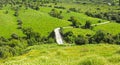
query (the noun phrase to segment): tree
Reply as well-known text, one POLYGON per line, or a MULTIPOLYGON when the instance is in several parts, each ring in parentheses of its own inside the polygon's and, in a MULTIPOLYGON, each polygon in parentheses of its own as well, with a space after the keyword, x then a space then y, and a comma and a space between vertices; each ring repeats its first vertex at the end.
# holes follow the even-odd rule
POLYGON ((95 35, 93 37, 96 43, 97 42, 98 43, 106 41, 105 40, 106 34, 107 33, 101 30, 100 30, 98 31, 97 31, 95 35))
POLYGON ((81 45, 89 43, 88 42, 88 41, 84 36, 80 35, 77 35, 79 36, 75 39, 75 43, 78 45, 81 45))
POLYGON ((22 20, 19 19, 18 21, 17 19, 18 25, 22 25, 23 21, 22 23, 22 20))
POLYGON ((50 13, 49 14, 53 17, 55 17, 61 19, 64 17, 60 14, 62 14, 62 11, 60 11, 60 12, 55 9, 52 9, 50 13))
POLYGON ((18 39, 20 37, 18 35, 14 33, 14 34, 11 35, 11 38, 14 39, 18 39))
POLYGON ((66 42, 70 43, 74 43, 75 37, 75 36, 72 31, 69 31, 67 32, 63 35, 66 42))
POLYGON ((18 17, 17 16, 19 15, 18 11, 15 11, 14 16, 18 17))
POLYGON ((120 0, 119 1, 119 7, 120 5, 120 0))
POLYGON ((116 44, 120 44, 120 33, 116 35, 115 34, 114 40, 116 44))
POLYGON ((67 20, 72 22, 72 26, 73 26, 77 28, 78 28, 82 25, 81 24, 74 16, 71 16, 69 20, 67 20))
POLYGON ((90 21, 86 21, 86 23, 84 27, 86 28, 84 29, 90 29, 91 27, 91 22, 90 21))

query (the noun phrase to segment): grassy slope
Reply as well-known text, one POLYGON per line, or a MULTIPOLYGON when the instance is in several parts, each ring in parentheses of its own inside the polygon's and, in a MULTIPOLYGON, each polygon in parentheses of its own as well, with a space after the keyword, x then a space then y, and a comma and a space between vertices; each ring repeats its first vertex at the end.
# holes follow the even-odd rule
POLYGON ((120 33, 120 24, 118 23, 108 23, 110 24, 106 24, 94 27, 93 31, 94 30, 96 31, 99 30, 103 30, 112 34, 116 34, 120 33))
POLYGON ((69 3, 70 4, 66 3, 59 3, 58 5, 66 7, 67 9, 71 8, 75 8, 80 10, 81 13, 83 13, 87 11, 92 12, 98 12, 96 13, 101 12, 115 11, 120 11, 116 9, 120 8, 119 6, 111 6, 103 4, 98 4, 100 5, 96 4, 81 4, 69 3), (97 10, 97 8, 100 8, 100 10, 97 10))
POLYGON ((42 36, 46 36, 50 34, 50 32, 52 32, 55 28, 60 27, 69 26, 71 23, 67 21, 55 18, 54 18, 48 15, 50 14, 42 12, 29 9, 29 10, 19 12, 21 13, 19 17, 21 17, 19 18, 23 20, 23 26, 26 27, 30 27, 34 29, 36 31, 40 33, 41 33, 42 36))
MULTIPOLYGON (((90 20, 92 24, 98 23, 99 19, 100 20, 103 22, 107 21, 105 20, 104 20, 97 18, 90 17, 82 13, 78 13, 74 12, 67 13, 67 10, 59 9, 56 10, 61 11, 62 11, 62 15, 64 18, 62 19, 66 20, 70 19, 71 16, 74 16, 77 20, 78 18, 79 22, 82 22, 80 23, 85 24, 86 21, 89 20, 90 20)), ((45 13, 49 13, 50 12, 52 8, 46 7, 41 7, 40 11, 45 13)))
POLYGON ((53 44, 49 45, 38 45, 29 47, 25 50, 30 50, 29 52, 23 55, 11 58, 4 60, 0 61, 1 65, 119 65, 120 63, 120 49, 119 45, 114 45, 104 44, 94 45, 96 44, 92 45, 91 43, 91 45, 73 46, 60 46, 53 44), (2 63, 3 62, 5 63, 2 63))
POLYGON ((118 23, 109 23, 107 24, 96 26, 92 29, 94 30, 87 29, 75 28, 71 28, 63 29, 63 31, 64 33, 70 31, 71 31, 76 35, 80 35, 78 34, 82 35, 91 34, 91 35, 95 34, 96 31, 101 30, 105 31, 114 35, 119 34, 120 32, 119 28, 120 30, 120 24, 118 23))
POLYGON ((23 35, 21 31, 17 29, 17 25, 16 18, 13 16, 13 12, 11 11, 10 10, 8 14, 3 13, 6 12, 4 10, 0 10, 0 36, 3 36, 7 38, 10 37, 11 34, 15 33, 21 36, 22 35, 23 35))
POLYGON ((63 29, 63 33, 65 33, 69 31, 72 31, 76 36, 79 35, 84 35, 89 34, 94 35, 96 33, 93 31, 88 29, 84 29, 78 28, 80 29, 76 28, 66 28, 68 29, 63 29))

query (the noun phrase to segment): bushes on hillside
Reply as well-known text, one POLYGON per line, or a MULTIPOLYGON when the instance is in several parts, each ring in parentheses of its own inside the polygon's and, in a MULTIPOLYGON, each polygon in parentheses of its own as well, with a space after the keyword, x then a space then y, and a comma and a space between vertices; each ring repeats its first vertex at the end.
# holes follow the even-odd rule
POLYGON ((65 41, 69 43, 74 43, 75 38, 75 34, 74 36, 73 32, 70 31, 66 33, 65 32, 64 37, 65 41))
POLYGON ((87 44, 87 43, 91 44, 98 43, 96 44, 103 43, 116 44, 120 44, 120 34, 115 35, 115 36, 111 34, 101 30, 100 30, 95 33, 97 34, 92 35, 88 35, 88 34, 85 36, 80 35, 76 36, 73 34, 74 33, 70 31, 65 33, 62 33, 64 38, 67 43, 74 43, 78 45, 80 45, 87 44))
POLYGON ((25 37, 28 42, 29 45, 32 46, 30 45, 34 45, 38 42, 41 42, 41 37, 39 33, 33 31, 32 28, 25 28, 21 31, 23 31, 23 33, 27 36, 25 37))
POLYGON ((17 23, 18 27, 18 29, 22 29, 22 24, 23 24, 22 20, 18 19, 17 21, 18 25, 17 23))
POLYGON ((55 17, 61 19, 64 17, 61 15, 62 13, 62 11, 57 11, 56 9, 52 9, 50 13, 49 12, 50 16, 55 17))
POLYGON ((75 8, 69 8, 69 10, 75 12, 79 12, 79 10, 75 8))
POLYGON ((3 38, 3 36, 0 40, 0 58, 5 58, 17 55, 20 55, 23 49, 27 47, 27 44, 19 40, 13 39, 9 39, 8 41, 4 41, 3 38))
POLYGON ((61 6, 54 6, 54 8, 61 9, 67 9, 65 7, 61 6))
POLYGON ((45 43, 54 43, 55 41, 51 36, 47 37, 41 37, 41 35, 37 32, 33 31, 33 29, 31 28, 23 28, 22 30, 24 35, 26 36, 21 37, 16 34, 15 33, 11 35, 11 37, 7 39, 3 37, 0 37, 0 58, 5 58, 18 55, 22 54, 22 52, 26 47, 40 44, 45 43))
POLYGON ((100 13, 92 12, 94 13, 90 12, 88 12, 88 11, 84 13, 87 15, 93 17, 105 19, 112 21, 110 20, 115 21, 118 23, 120 23, 120 13, 119 15, 120 12, 103 12, 105 13, 101 12, 100 13))
POLYGON ((85 25, 84 26, 85 29, 90 29, 91 27, 91 22, 90 21, 86 21, 85 25))
POLYGON ((81 24, 74 16, 71 16, 70 19, 67 20, 72 22, 72 26, 77 27, 75 28, 80 28, 81 24))
POLYGON ((75 42, 77 45, 81 45, 89 43, 88 42, 88 38, 87 40, 84 36, 78 35, 75 40, 75 42))
POLYGON ((15 11, 15 13, 13 15, 17 17, 19 16, 19 15, 18 11, 15 11))

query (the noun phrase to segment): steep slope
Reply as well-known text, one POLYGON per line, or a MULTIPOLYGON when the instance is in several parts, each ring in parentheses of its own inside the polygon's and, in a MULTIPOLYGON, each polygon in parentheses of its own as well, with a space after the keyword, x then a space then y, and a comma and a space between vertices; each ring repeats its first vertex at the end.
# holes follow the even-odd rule
POLYGON ((23 27, 30 27, 34 29, 34 31, 41 33, 42 36, 48 36, 55 28, 60 27, 69 26, 71 23, 67 21, 59 19, 49 16, 49 14, 48 13, 44 13, 42 12, 29 9, 29 10, 24 11, 26 12, 22 11, 19 13, 21 13, 19 17, 23 22, 23 27))
POLYGON ((17 22, 15 17, 14 17, 12 12, 10 10, 8 14, 7 13, 6 15, 4 10, 0 10, 0 36, 6 37, 7 38, 11 36, 12 33, 13 35, 13 33, 18 35, 21 36, 23 35, 21 31, 17 29, 18 25, 17 27, 17 22))

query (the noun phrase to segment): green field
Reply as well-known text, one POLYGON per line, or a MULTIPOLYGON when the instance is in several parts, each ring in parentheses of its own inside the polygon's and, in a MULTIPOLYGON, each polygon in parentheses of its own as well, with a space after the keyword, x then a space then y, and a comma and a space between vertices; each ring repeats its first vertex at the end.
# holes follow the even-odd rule
POLYGON ((74 35, 75 33, 76 37, 77 35, 81 35, 85 36, 87 34, 94 35, 95 33, 96 32, 88 29, 84 29, 78 28, 80 29, 76 28, 66 28, 68 29, 63 29, 63 33, 65 33, 69 31, 72 31, 74 35))
POLYGON ((120 65, 120 12, 120 0, 0 0, 0 65, 120 65), (59 45, 58 41, 64 45, 59 45), (98 25, 98 24, 102 24, 103 25, 98 25))
POLYGON ((95 44, 78 46, 74 45, 70 46, 71 45, 64 45, 60 46, 55 44, 48 45, 50 44, 44 45, 45 44, 41 45, 37 45, 29 47, 24 51, 28 52, 20 56, 15 57, 6 59, 7 60, 1 60, 0 64, 3 65, 119 65, 120 63, 120 49, 119 45, 113 45, 105 44, 101 44, 95 45, 95 44))
POLYGON ((54 18, 50 16, 49 15, 48 13, 44 13, 42 12, 29 9, 29 10, 24 11, 26 12, 20 11, 20 13, 21 13, 19 17, 21 20, 22 18, 23 23, 23 27, 29 27, 34 29, 34 31, 41 33, 42 36, 48 36, 55 28, 60 27, 65 27, 70 25, 71 23, 67 21, 55 18, 54 18))
POLYGON ((119 33, 120 32, 119 28, 120 30, 120 24, 116 23, 107 23, 109 24, 99 25, 101 26, 96 26, 93 30, 97 31, 98 30, 103 30, 114 35, 119 33))
POLYGON ((13 11, 10 11, 9 14, 5 14, 5 12, 4 14, 5 10, 0 10, 0 31, 1 29, 0 36, 2 36, 8 38, 10 37, 10 35, 15 33, 21 36, 23 36, 22 32, 21 31, 17 29, 17 23, 16 18, 12 15, 13 11))

